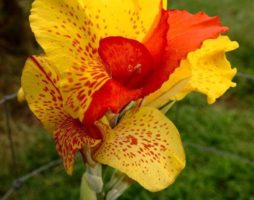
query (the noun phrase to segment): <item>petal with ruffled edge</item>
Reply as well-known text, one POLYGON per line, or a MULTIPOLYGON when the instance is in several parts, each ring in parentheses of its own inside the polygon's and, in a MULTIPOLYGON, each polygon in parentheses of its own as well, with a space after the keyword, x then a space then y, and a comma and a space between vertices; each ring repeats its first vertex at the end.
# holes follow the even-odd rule
POLYGON ((54 132, 54 136, 58 152, 63 159, 65 167, 68 173, 71 173, 75 155, 77 151, 81 149, 84 145, 88 145, 91 147, 95 146, 99 141, 93 139, 88 136, 84 129, 79 121, 71 118, 64 110, 63 106, 63 102, 61 94, 57 86, 59 81, 59 77, 54 66, 45 56, 33 56, 27 60, 22 76, 22 88, 24 92, 25 97, 31 110, 36 116, 50 132, 54 132))
POLYGON ((167 53, 166 51, 165 59, 167 66, 176 67, 180 66, 180 61, 185 58, 189 52, 193 51, 201 47, 203 41, 207 39, 217 38, 220 34, 225 32, 229 29, 221 25, 219 18, 217 16, 211 17, 202 12, 194 14, 189 13, 183 10, 169 10, 169 17, 168 21, 170 27, 167 38, 168 42, 167 53))
POLYGON ((226 59, 225 53, 234 50, 239 46, 237 42, 232 41, 226 36, 221 36, 216 39, 205 40, 201 48, 193 52, 189 53, 186 60, 182 62, 181 68, 187 68, 191 69, 192 73, 191 79, 185 87, 177 94, 173 98, 178 100, 183 98, 189 93, 193 91, 199 92, 207 95, 207 100, 209 104, 215 103, 216 99, 223 95, 230 87, 234 87, 237 85, 231 81, 237 72, 236 68, 232 69, 230 62, 226 59))
POLYGON ((185 166, 185 155, 179 134, 172 122, 159 111, 153 108, 147 107, 142 107, 135 113, 132 111, 128 112, 118 125, 113 129, 106 129, 101 124, 97 124, 102 130, 106 131, 105 140, 93 157, 99 162, 113 167, 127 174, 131 178, 137 181, 145 188, 153 192, 161 190, 172 184, 177 176, 185 166))
MULTIPOLYGON (((190 77, 191 73, 189 69, 182 70, 178 70, 178 73, 182 75, 178 77, 174 76, 172 72, 180 65, 181 60, 185 59, 189 52, 194 51, 200 48, 202 44, 206 39, 210 39, 218 37, 223 32, 227 31, 227 28, 222 26, 218 17, 209 17, 204 13, 200 12, 196 14, 191 14, 186 11, 172 10, 168 11, 169 15, 168 21, 169 25, 169 30, 167 34, 167 46, 166 51, 164 55, 164 63, 160 68, 156 70, 154 77, 158 77, 155 79, 151 79, 150 84, 147 88, 148 92, 150 92, 150 89, 155 87, 162 86, 162 87, 144 99, 147 105, 170 90, 171 86, 177 86, 173 89, 175 90, 173 93, 177 92, 175 89, 180 90, 180 87, 184 87, 187 78, 190 77), (182 81, 180 85, 176 85, 178 81, 182 81)), ((162 103, 166 102, 163 99, 162 103)), ((156 105, 160 104, 157 101, 156 105)))
POLYGON ((32 29, 35 34, 37 40, 44 50, 51 61, 53 61, 60 70, 60 72, 72 65, 74 61, 79 64, 82 60, 90 57, 94 58, 98 58, 97 50, 99 46, 100 39, 110 36, 120 36, 137 40, 142 41, 157 24, 160 18, 162 5, 161 0, 155 0, 151 1, 143 0, 135 0, 131 1, 127 0, 110 0, 112 1, 97 0, 93 1, 89 0, 74 0, 70 1, 66 0, 35 0, 33 4, 30 19, 32 29))
POLYGON ((144 93, 148 94, 161 87, 164 82, 168 80, 173 71, 179 66, 182 59, 185 59, 188 53, 195 50, 199 48, 204 40, 212 38, 216 38, 220 34, 228 30, 227 28, 222 26, 218 18, 219 17, 210 17, 205 14, 201 12, 196 14, 191 14, 186 11, 171 10, 167 12, 169 17, 168 18, 169 30, 167 33, 167 44, 164 53, 163 62, 157 69, 153 75, 148 82, 150 82, 145 89, 144 93))
POLYGON ((162 88, 154 93, 145 98, 144 105, 147 105, 159 108, 164 104, 170 100, 179 100, 183 99, 186 95, 193 91, 200 92, 207 95, 208 99, 208 103, 214 103, 216 99, 223 95, 230 87, 234 87, 236 84, 231 81, 236 73, 236 69, 232 69, 230 64, 225 55, 225 53, 233 50, 239 47, 238 46, 237 42, 230 41, 230 39, 226 36, 220 36, 217 38, 204 41, 204 42, 201 48, 195 51, 188 54, 187 59, 182 60, 180 67, 177 68, 168 81, 164 83, 162 88))

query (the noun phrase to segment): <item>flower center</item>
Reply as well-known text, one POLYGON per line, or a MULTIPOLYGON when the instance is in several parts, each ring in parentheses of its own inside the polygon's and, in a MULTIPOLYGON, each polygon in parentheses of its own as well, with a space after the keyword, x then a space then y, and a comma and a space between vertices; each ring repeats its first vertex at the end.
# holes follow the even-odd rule
POLYGON ((131 89, 135 89, 142 88, 147 82, 149 76, 151 76, 154 70, 154 64, 153 59, 150 53, 145 46, 138 41, 121 37, 108 37, 101 40, 99 48, 99 54, 105 65, 107 71, 110 76, 115 80, 119 82, 126 87, 131 89))

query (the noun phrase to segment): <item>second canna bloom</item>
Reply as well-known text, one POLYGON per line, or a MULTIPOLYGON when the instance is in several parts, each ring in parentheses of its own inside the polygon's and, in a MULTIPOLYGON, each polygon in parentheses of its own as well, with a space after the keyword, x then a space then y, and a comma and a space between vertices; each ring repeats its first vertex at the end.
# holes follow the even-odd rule
POLYGON ((75 154, 79 151, 88 163, 97 162, 111 166, 121 171, 150 191, 159 191, 170 185, 185 166, 185 155, 179 134, 175 126, 159 109, 174 100, 182 100, 189 92, 196 91, 208 95, 208 103, 213 103, 230 87, 234 87, 235 83, 231 81, 237 71, 230 66, 225 56, 226 52, 236 49, 239 44, 222 35, 229 29, 221 25, 218 17, 210 17, 203 13, 191 14, 183 10, 165 10, 165 3, 160 0, 113 0, 109 1, 101 0, 35 0, 33 4, 30 19, 31 26, 37 40, 44 51, 44 55, 32 56, 27 60, 22 77, 22 86, 24 94, 30 108, 36 116, 51 133, 55 141, 58 153, 63 159, 65 167, 68 173, 72 173, 75 154))

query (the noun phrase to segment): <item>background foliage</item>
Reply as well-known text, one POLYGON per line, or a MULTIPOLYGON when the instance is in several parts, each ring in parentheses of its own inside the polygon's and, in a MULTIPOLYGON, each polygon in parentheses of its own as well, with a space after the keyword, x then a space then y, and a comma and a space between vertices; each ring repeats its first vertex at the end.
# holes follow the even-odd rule
MULTIPOLYGON (((121 199, 126 200, 149 200, 153 199, 164 200, 170 199, 199 200, 207 199, 220 200, 230 199, 249 200, 254 200, 254 163, 254 81, 240 77, 236 77, 237 87, 230 90, 225 96, 212 106, 207 106, 205 97, 197 94, 190 95, 183 101, 178 104, 167 114, 179 129, 186 147, 187 167, 177 180, 174 185, 159 193, 149 193, 137 185, 132 186, 121 199), (238 157, 233 156, 224 151, 238 155, 238 157), (220 149, 215 151, 209 147, 220 149)), ((11 127, 13 133, 17 165, 13 166, 5 123, 5 118, 2 105, 0 109, 0 197, 4 194, 12 184, 12 180, 58 157, 55 151, 53 142, 27 108, 25 104, 20 105, 14 100, 8 104, 12 115, 11 127)), ((20 85, 20 77, 25 59, 28 55, 38 53, 39 49, 30 30, 28 22, 28 16, 31 3, 30 0, 0 0, 0 98, 7 94, 17 91, 20 85)), ((210 15, 219 15, 224 23, 230 27, 229 36, 240 43, 241 48, 230 54, 230 58, 239 71, 254 76, 254 28, 254 0, 179 0, 169 2, 171 8, 187 9, 194 13, 202 9, 210 15)), ((72 177, 66 175, 61 165, 30 180, 9 199, 34 200, 53 200, 78 199, 81 174, 84 169, 79 157, 72 177)))

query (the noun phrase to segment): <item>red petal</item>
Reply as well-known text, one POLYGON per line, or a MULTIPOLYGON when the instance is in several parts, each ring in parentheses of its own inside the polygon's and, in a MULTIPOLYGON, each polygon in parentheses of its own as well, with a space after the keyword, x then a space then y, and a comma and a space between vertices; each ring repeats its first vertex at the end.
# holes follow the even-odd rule
POLYGON ((163 54, 167 45, 167 34, 169 30, 168 17, 168 12, 163 10, 162 11, 161 18, 156 28, 154 28, 153 32, 150 37, 143 42, 145 47, 148 49, 152 56, 154 60, 155 65, 156 65, 160 64, 162 60, 163 54))
POLYGON ((153 71, 153 60, 151 55, 144 45, 134 40, 121 37, 108 37, 101 40, 99 48, 99 54, 102 59, 106 65, 106 69, 113 79, 125 86, 133 89, 142 87, 144 84, 146 76, 153 71))
POLYGON ((141 91, 140 89, 134 90, 129 90, 116 81, 115 81, 111 79, 98 91, 93 95, 93 99, 86 113, 83 121, 86 127, 87 126, 94 123, 93 122, 97 120, 102 117, 105 113, 106 112, 110 110, 115 113, 117 113, 125 106, 131 101, 136 99, 140 97, 141 95, 141 91))
POLYGON ((179 65, 181 60, 185 58, 189 52, 193 51, 199 48, 204 40, 218 37, 222 33, 228 30, 226 27, 222 27, 218 17, 210 17, 205 14, 201 12, 193 15, 186 11, 172 10, 168 12, 169 16, 168 17, 169 30, 167 34, 167 45, 166 50, 163 55, 163 64, 159 67, 157 67, 155 74, 151 78, 146 88, 144 88, 144 94, 148 94, 156 90, 162 85, 164 81, 168 80, 170 75, 179 65))

